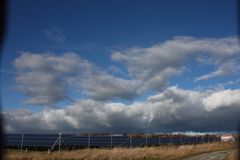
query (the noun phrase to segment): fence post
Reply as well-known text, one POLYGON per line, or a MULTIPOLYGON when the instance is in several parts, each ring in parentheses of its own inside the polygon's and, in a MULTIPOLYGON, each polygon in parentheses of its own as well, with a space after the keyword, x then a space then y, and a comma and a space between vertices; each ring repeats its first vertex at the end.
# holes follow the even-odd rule
POLYGON ((59 154, 60 156, 61 148, 61 133, 59 133, 59 154))
POLYGON ((21 153, 23 148, 24 135, 25 134, 22 134, 21 145, 21 153))
POLYGON ((159 147, 161 143, 160 135, 159 136, 159 147))
POLYGON ((129 139, 130 137, 130 148, 132 148, 132 135, 130 135, 129 139))
POLYGON ((112 133, 111 135, 111 150, 112 148, 112 133))
POLYGON ((90 148, 90 137, 91 139, 90 134, 89 132, 88 139, 88 148, 90 148))
POLYGON ((184 135, 183 138, 183 143, 182 141, 183 145, 185 145, 186 135, 184 135))
POLYGON ((146 134, 146 140, 145 138, 146 142, 145 140, 146 144, 145 144, 147 148, 148 144, 148 138, 146 134))

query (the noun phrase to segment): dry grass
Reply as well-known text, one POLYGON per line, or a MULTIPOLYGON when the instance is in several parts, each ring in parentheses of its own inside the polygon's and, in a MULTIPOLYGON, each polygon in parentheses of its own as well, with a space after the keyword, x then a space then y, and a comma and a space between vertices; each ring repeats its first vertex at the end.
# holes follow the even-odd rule
POLYGON ((178 146, 166 146, 160 147, 138 148, 133 149, 123 148, 115 148, 111 150, 109 149, 87 149, 72 151, 63 151, 59 157, 58 152, 54 152, 49 154, 46 152, 32 151, 26 152, 22 152, 15 150, 6 150, 6 155, 5 159, 10 160, 158 160, 176 160, 195 155, 208 152, 230 149, 235 147, 234 143, 213 143, 209 144, 190 145, 178 146))
POLYGON ((238 156, 238 154, 237 150, 232 151, 230 154, 229 154, 226 156, 224 160, 237 160, 238 156))

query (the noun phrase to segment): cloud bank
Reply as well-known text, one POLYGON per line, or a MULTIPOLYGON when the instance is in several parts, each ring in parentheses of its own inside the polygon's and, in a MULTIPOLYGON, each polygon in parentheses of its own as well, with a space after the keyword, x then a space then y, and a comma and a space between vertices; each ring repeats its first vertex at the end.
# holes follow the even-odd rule
POLYGON ((14 65, 17 71, 15 88, 29 97, 25 103, 43 106, 43 110, 39 112, 28 110, 21 108, 16 110, 6 111, 3 114, 6 120, 6 130, 15 132, 20 131, 20 132, 32 130, 36 132, 46 131, 50 132, 61 131, 69 132, 82 131, 105 131, 122 133, 125 132, 130 132, 189 131, 234 130, 236 127, 239 115, 240 91, 237 89, 207 90, 203 91, 187 90, 169 85, 169 80, 173 77, 181 74, 184 70, 184 63, 189 59, 193 60, 199 65, 211 65, 214 69, 208 73, 195 77, 195 83, 217 77, 235 74, 239 74, 240 68, 238 63, 240 60, 240 50, 237 37, 214 38, 199 38, 180 36, 146 48, 136 47, 117 51, 113 51, 110 57, 112 61, 123 66, 127 73, 121 68, 111 65, 110 69, 116 72, 123 73, 128 76, 116 76, 114 73, 100 67, 81 57, 75 53, 70 52, 57 55, 52 53, 38 53, 24 52, 14 60, 14 65), (81 92, 75 103, 71 104, 62 108, 54 108, 52 106, 69 98, 69 92, 77 91, 81 92), (136 101, 136 97, 147 96, 147 100, 136 101), (121 100, 129 100, 132 104, 126 104, 121 100), (119 100, 118 104, 112 100, 119 100), (153 94, 149 97, 149 92, 153 94))
MULTIPOLYGON (((211 64, 215 66, 216 70, 196 78, 195 82, 221 76, 232 74, 239 72, 240 68, 238 64, 240 51, 237 38, 235 37, 229 37, 217 39, 213 39, 205 38, 199 39, 192 37, 176 37, 172 39, 148 48, 130 48, 124 51, 119 51, 111 53, 111 59, 124 65, 128 72, 129 78, 118 77, 108 73, 101 68, 92 63, 87 60, 83 59, 75 53, 65 53, 62 55, 30 53, 23 52, 21 56, 15 59, 14 64, 18 72, 16 79, 19 90, 27 95, 31 98, 25 102, 42 105, 51 105, 62 100, 66 97, 66 88, 70 87, 81 90, 90 98, 97 100, 128 99, 133 99, 149 91, 159 91, 167 85, 170 78, 179 74, 183 71, 183 65, 187 58, 193 56, 197 57, 203 54, 211 58, 211 64)), ((201 62, 203 65, 206 60, 202 59, 201 62)))
POLYGON ((190 131, 200 131, 204 132, 209 131, 215 131, 232 130, 236 129, 239 120, 240 108, 240 103, 239 99, 240 95, 240 90, 219 90, 197 91, 186 90, 176 87, 169 87, 163 92, 150 97, 145 101, 137 101, 128 105, 120 103, 116 103, 97 101, 89 99, 82 100, 61 109, 46 109, 40 112, 34 112, 24 109, 20 109, 2 112, 6 120, 6 129, 10 132, 53 132, 60 131, 66 133, 75 133, 83 131, 108 131, 113 133, 136 132, 151 132, 190 131))

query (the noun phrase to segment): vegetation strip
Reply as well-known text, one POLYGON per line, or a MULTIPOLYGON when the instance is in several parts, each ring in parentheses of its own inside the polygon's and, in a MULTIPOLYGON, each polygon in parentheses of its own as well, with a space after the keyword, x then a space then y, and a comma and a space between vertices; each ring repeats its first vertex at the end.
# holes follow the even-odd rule
POLYGON ((129 149, 125 148, 101 149, 86 149, 71 151, 63 151, 59 156, 57 152, 52 152, 51 154, 47 154, 47 152, 34 151, 22 152, 15 150, 6 150, 6 155, 5 159, 8 160, 66 160, 122 160, 145 160, 143 159, 154 160, 158 159, 163 160, 177 160, 205 153, 211 152, 231 149, 235 147, 235 144, 230 142, 226 143, 215 143, 205 144, 193 145, 171 146, 154 147, 144 148, 146 147, 140 148, 129 149))

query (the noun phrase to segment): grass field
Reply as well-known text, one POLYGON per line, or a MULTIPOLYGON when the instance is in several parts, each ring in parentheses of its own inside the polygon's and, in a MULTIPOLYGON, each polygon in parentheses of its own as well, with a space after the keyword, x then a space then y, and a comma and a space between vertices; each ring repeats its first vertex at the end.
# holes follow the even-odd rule
POLYGON ((228 154, 224 160, 239 160, 237 158, 239 157, 237 156, 238 154, 237 150, 232 151, 229 155, 228 154))
MULTIPOLYGON (((5 159, 10 160, 178 160, 200 154, 214 151, 225 150, 229 149, 236 148, 235 143, 219 143, 203 144, 195 145, 173 146, 150 147, 148 148, 137 148, 131 149, 125 148, 103 149, 86 149, 71 151, 62 151, 60 155, 58 155, 58 152, 53 152, 49 154, 46 152, 35 151, 21 152, 17 150, 5 150, 5 159)), ((227 160, 235 159, 236 153, 233 152, 233 154, 228 155, 226 159, 227 160)))

